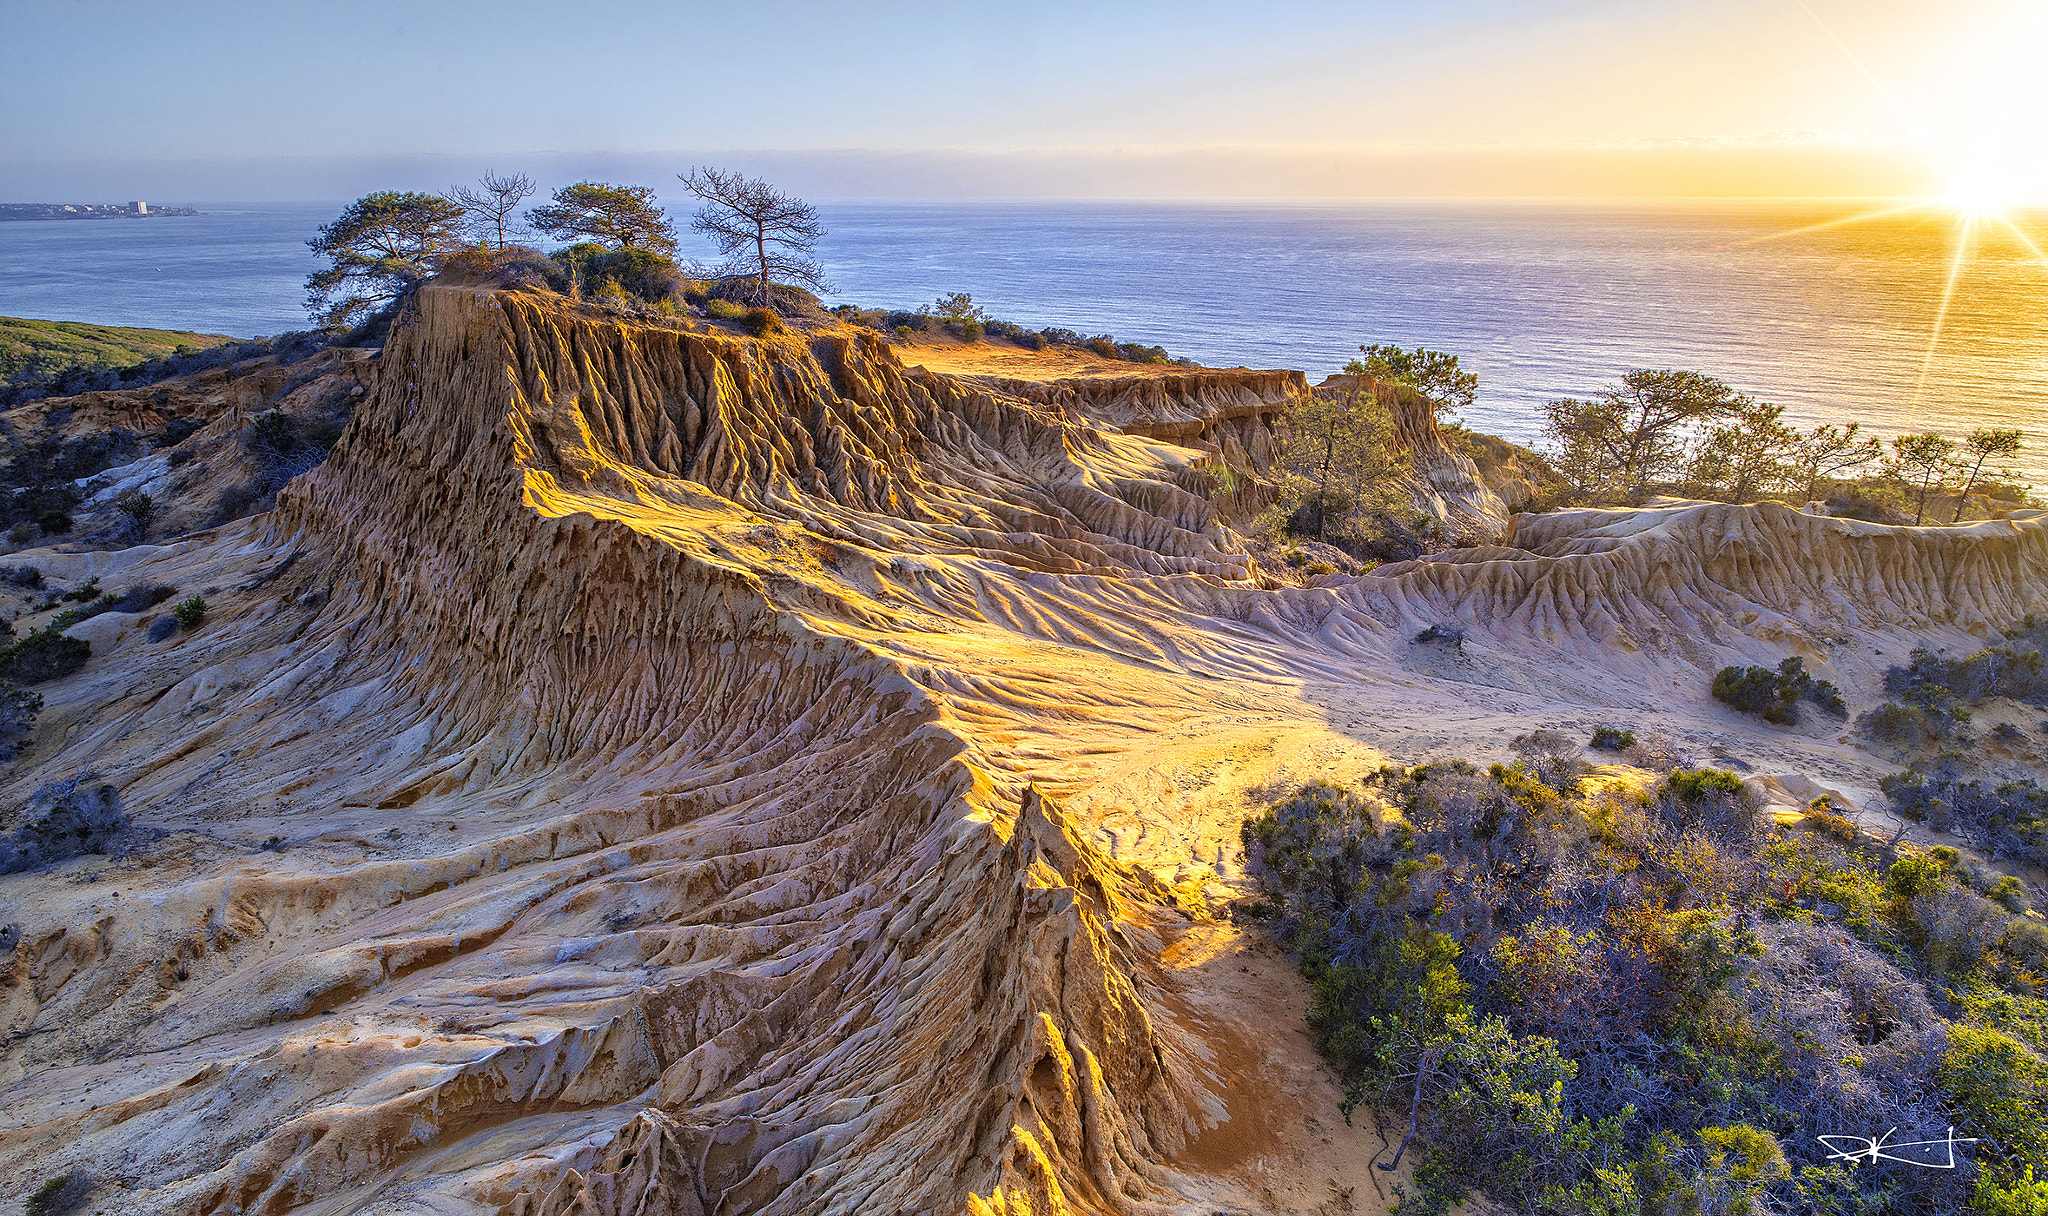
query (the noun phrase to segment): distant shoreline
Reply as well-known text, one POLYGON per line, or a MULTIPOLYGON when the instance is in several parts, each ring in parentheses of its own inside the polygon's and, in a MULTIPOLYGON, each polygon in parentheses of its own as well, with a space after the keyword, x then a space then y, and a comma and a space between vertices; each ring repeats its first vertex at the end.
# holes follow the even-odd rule
POLYGON ((101 218, 151 218, 159 216, 198 216, 201 212, 185 208, 151 206, 143 201, 118 204, 0 204, 0 221, 34 221, 101 218))

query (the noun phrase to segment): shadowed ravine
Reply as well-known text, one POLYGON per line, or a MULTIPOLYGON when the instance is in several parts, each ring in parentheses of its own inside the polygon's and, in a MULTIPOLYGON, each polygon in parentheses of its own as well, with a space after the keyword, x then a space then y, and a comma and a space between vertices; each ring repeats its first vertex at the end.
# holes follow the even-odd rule
MULTIPOLYGON (((428 288, 394 332, 335 454, 262 517, 120 558, 122 577, 221 586, 217 623, 153 658, 120 638, 77 680, 96 707, 16 778, 13 795, 90 764, 162 838, 90 885, 54 873, 0 877, 0 900, 22 931, 0 981, 0 1170, 26 1183, 77 1165, 124 1184, 94 1196, 101 1211, 649 1213, 1275 1210, 1213 1146, 1239 1111, 1278 1160, 1307 1111, 1301 1090, 1249 1094, 1227 1000, 1171 960, 1228 892, 1243 791, 1311 768, 1403 753, 1400 734, 1482 748, 1516 720, 1624 705, 1722 733, 1700 673, 1745 657, 1797 652, 1849 689, 1869 686, 1904 638, 1979 635, 2047 602, 2048 524, 2038 515, 1953 529, 1883 528, 1762 505, 1520 516, 1504 544, 1285 589, 1262 578, 1240 541, 1298 373, 1203 371, 1110 385, 957 379, 908 368, 876 337, 743 339, 601 320, 531 295, 428 288), (1469 631, 1461 655, 1432 656, 1410 640, 1438 621, 1469 631)), ((1858 774, 1876 762, 1813 733, 1756 753, 1858 774)))

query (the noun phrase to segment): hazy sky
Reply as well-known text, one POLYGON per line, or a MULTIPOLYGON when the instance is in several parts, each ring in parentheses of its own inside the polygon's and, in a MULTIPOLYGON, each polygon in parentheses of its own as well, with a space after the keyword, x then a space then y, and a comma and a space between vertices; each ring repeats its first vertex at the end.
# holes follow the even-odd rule
POLYGON ((1958 175, 2048 198, 2048 146, 2048 25, 2041 0, 1418 0, 1233 3, 715 3, 251 3, 0 0, 0 202, 119 198, 338 198, 382 186, 437 188, 484 167, 524 168, 549 183, 590 174, 655 178, 702 158, 776 175, 795 190, 831 198, 1856 194, 1926 193, 1958 175))

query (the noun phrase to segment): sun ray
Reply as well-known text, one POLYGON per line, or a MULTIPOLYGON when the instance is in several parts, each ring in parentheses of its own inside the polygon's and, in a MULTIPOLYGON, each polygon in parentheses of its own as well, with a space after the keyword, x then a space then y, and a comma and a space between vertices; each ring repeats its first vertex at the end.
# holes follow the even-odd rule
POLYGON ((1967 212, 1959 217, 1958 228, 1941 298, 1939 302, 1913 395, 1912 404, 1917 408, 1921 403, 1950 309, 1965 265, 1972 247, 1975 217, 1967 212))
POLYGON ((1918 135, 1924 133, 1922 122, 1868 67, 1805 0, 1793 0, 1798 5, 1903 122, 1918 135))
POLYGON ((1869 222, 1911 212, 1931 209, 1936 205, 1923 201, 1913 201, 1898 206, 1847 215, 1795 228, 1731 242, 1719 248, 1734 248, 1792 237, 1859 223, 1869 222))
POLYGON ((2048 266, 2048 252, 2044 252, 2040 245, 2007 214, 2000 212, 1994 214, 1993 219, 2009 232, 2027 249, 2032 253, 2036 260, 2048 266))

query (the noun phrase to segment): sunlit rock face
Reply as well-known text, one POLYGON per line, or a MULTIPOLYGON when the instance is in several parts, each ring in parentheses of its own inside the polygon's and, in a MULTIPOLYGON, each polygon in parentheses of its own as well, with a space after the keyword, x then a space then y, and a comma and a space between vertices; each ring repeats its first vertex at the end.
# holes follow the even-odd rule
MULTIPOLYGON (((335 453, 262 516, 167 546, 43 560, 53 572, 208 589, 209 623, 168 643, 106 626, 86 670, 48 688, 46 719, 6 798, 90 767, 154 839, 126 857, 0 878, 0 920, 21 926, 0 967, 0 1170, 21 1184, 85 1168, 100 1211, 649 1213, 1310 1211, 1347 1177, 1368 1209, 1373 1136, 1343 1129, 1296 1022, 1304 994, 1207 917, 1236 887, 1236 821, 1275 784, 1448 747, 1477 753, 1532 718, 1629 707, 1682 724, 1715 722, 1701 673, 1749 654, 1796 649, 1853 690, 1882 670, 1867 641, 1980 633, 2041 604, 2048 529, 2035 517, 1955 529, 1892 529, 1748 506, 1502 517, 1495 543, 1307 588, 1272 588, 1233 529, 1262 504, 1296 373, 1195 371, 1128 382, 971 381, 905 368, 880 340, 849 330, 756 339, 624 321, 533 295, 430 287, 395 328, 335 453), (1457 654, 1413 642, 1435 622, 1467 630, 1457 654)), ((1819 735, 1777 744, 1783 764, 1858 762, 1819 735)))

